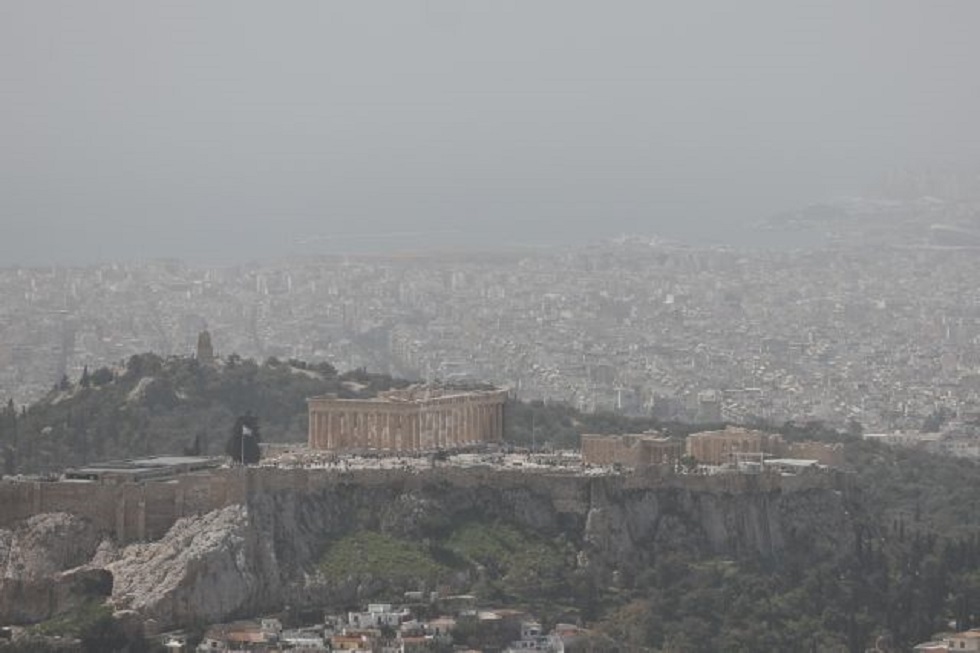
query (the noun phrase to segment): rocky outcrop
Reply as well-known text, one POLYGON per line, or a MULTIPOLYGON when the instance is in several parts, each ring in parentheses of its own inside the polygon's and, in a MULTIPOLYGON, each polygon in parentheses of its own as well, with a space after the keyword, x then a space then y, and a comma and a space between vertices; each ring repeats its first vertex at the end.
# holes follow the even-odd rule
POLYGON ((35 622, 69 611, 85 600, 108 595, 112 586, 111 574, 98 569, 82 570, 75 568, 91 559, 100 541, 100 536, 87 520, 63 512, 37 515, 23 522, 14 530, 0 530, 0 621, 13 622, 35 622))
POLYGON ((180 519, 162 539, 154 542, 130 545, 118 551, 114 560, 104 566, 113 576, 112 602, 117 609, 132 610, 163 625, 218 621, 231 615, 251 613, 267 605, 266 597, 278 598, 280 591, 271 549, 260 544, 260 534, 249 522, 245 507, 230 506, 205 515, 180 519))
MULTIPOLYGON (((591 573, 600 584, 639 574, 661 555, 679 547, 706 555, 778 557, 789 542, 817 539, 832 547, 847 547, 853 542, 855 501, 843 478, 829 475, 793 480, 758 477, 705 478, 579 477, 439 469, 428 473, 369 472, 336 474, 264 470, 250 480, 247 506, 234 505, 199 516, 179 519, 161 540, 117 548, 109 541, 101 543, 80 524, 63 515, 25 523, 16 546, 29 541, 50 552, 28 564, 15 561, 12 568, 30 567, 38 589, 51 574, 64 580, 68 567, 88 563, 76 572, 112 574, 112 603, 117 609, 132 610, 164 628, 273 610, 285 605, 317 607, 360 600, 386 587, 383 579, 367 577, 326 578, 316 566, 328 542, 358 530, 371 530, 410 540, 438 540, 464 521, 504 522, 547 538, 559 537, 575 549, 580 572, 591 573), (77 543, 67 544, 50 534, 77 529, 77 543)), ((0 620, 30 620, 41 612, 13 613, 9 600, 3 607, 0 620)), ((0 532, 0 554, 14 549, 14 535, 0 532)))

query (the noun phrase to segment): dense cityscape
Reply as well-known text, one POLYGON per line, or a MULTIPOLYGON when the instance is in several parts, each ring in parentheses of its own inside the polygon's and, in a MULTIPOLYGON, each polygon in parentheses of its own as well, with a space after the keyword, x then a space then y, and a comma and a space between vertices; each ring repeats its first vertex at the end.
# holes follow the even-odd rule
POLYGON ((578 249, 474 254, 437 253, 315 258, 211 268, 166 261, 109 264, 78 268, 5 268, 0 271, 0 395, 22 403, 38 398, 67 373, 69 379, 144 351, 183 355, 192 352, 199 331, 209 329, 219 354, 329 362, 341 370, 363 368, 424 380, 480 380, 508 387, 519 399, 559 401, 585 411, 604 410, 683 421, 773 422, 816 419, 840 426, 856 422, 867 432, 916 429, 957 417, 968 422, 980 414, 980 329, 975 250, 963 229, 957 246, 949 246, 936 223, 968 212, 972 204, 921 201, 853 202, 812 217, 806 227, 831 239, 825 245, 787 251, 689 246, 627 236, 578 249))
POLYGON ((597 3, 582 0, 340 3, 239 0, 75 3, 5 0, 0 7, 0 653, 980 653, 980 86, 980 1, 597 3))

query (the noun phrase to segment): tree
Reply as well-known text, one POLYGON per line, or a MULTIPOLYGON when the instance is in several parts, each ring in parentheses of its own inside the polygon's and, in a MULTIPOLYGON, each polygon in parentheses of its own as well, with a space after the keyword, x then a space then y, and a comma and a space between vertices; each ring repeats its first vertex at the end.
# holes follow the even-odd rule
POLYGON ((131 356, 126 363, 126 376, 133 379, 138 379, 147 376, 153 376, 163 372, 164 360, 158 355, 149 352, 131 356))
POLYGON ((83 651, 87 653, 93 653, 109 651, 124 651, 135 650, 136 642, 131 642, 120 622, 113 618, 111 612, 105 611, 97 618, 85 626, 79 634, 83 651))
POLYGON ((921 432, 932 433, 940 431, 945 424, 955 416, 955 411, 943 406, 930 413, 923 421, 921 428, 921 432))
POLYGON ((261 454, 259 446, 260 436, 258 418, 254 415, 248 413, 237 418, 232 429, 231 435, 226 445, 226 452, 235 462, 248 465, 258 463, 261 454))
POLYGON ((92 385, 99 387, 103 386, 113 381, 114 376, 112 370, 104 366, 99 368, 92 374, 90 378, 92 385))
POLYGON ((17 431, 18 429, 17 419, 18 412, 11 398, 0 413, 0 447, 2 447, 3 466, 2 471, 3 474, 11 475, 15 473, 16 467, 16 454, 18 443, 17 431))
POLYGON ((204 436, 203 432, 198 432, 195 437, 191 445, 184 447, 183 452, 185 456, 201 456, 204 449, 202 442, 204 436))

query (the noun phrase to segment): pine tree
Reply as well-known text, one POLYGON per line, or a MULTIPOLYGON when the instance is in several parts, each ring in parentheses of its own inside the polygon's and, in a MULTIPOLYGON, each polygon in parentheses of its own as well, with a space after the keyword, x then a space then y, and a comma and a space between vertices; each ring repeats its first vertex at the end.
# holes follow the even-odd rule
POLYGON ((261 454, 259 446, 260 436, 258 418, 250 413, 243 416, 239 416, 236 420, 229 439, 226 444, 226 452, 235 462, 248 465, 258 463, 261 454))

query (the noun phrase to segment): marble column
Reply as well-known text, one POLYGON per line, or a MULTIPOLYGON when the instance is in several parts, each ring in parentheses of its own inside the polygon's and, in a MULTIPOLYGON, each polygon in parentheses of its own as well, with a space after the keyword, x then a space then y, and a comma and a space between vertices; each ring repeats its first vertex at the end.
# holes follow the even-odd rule
POLYGON ((475 412, 475 408, 472 404, 467 407, 467 437, 469 442, 475 442, 479 440, 478 435, 478 431, 476 427, 475 412))
POLYGON ((467 441, 465 426, 465 416, 466 404, 459 404, 454 412, 455 446, 465 445, 467 441))
POLYGON ((496 407, 498 418, 498 431, 494 434, 494 438, 497 442, 503 439, 505 424, 504 403, 497 403, 496 407))
POLYGON ((447 419, 448 423, 447 436, 447 444, 450 448, 454 448, 458 446, 458 421, 457 417, 458 407, 454 400, 453 404, 447 407, 447 419))
POLYGON ((450 414, 450 409, 448 405, 443 405, 440 410, 440 448, 446 448, 449 444, 450 414))

